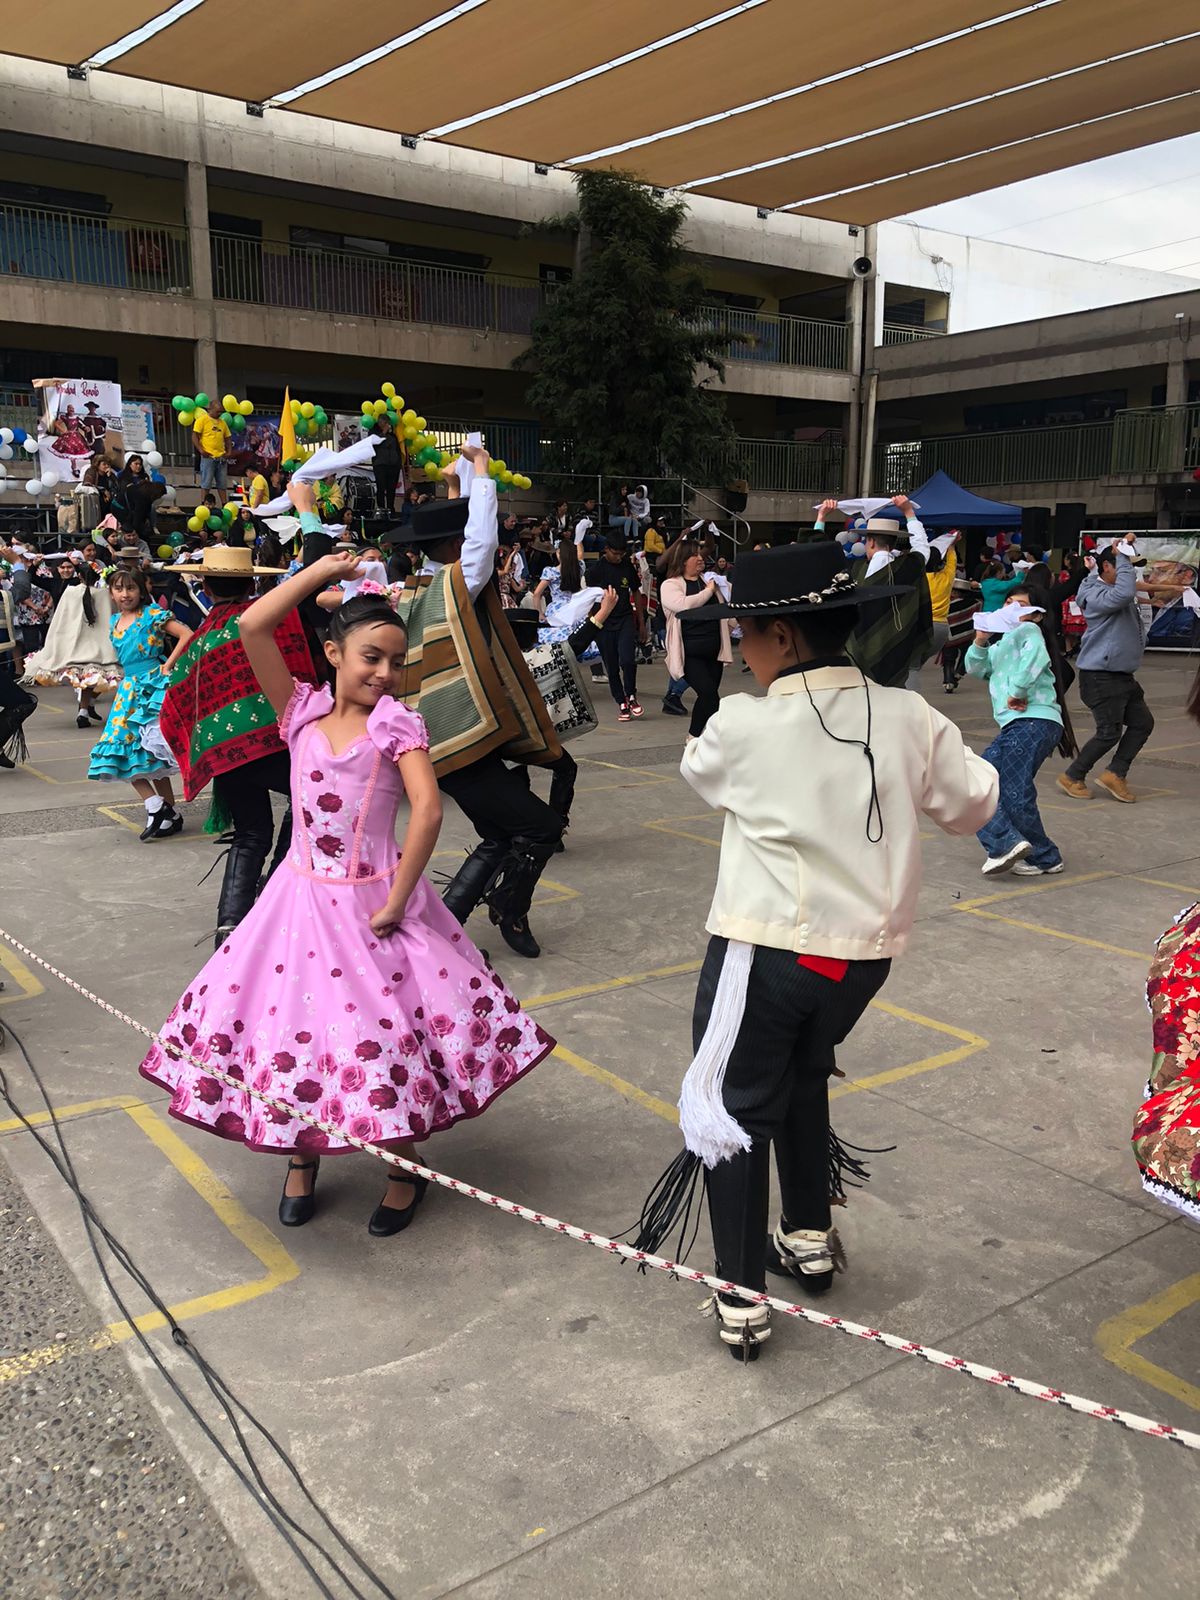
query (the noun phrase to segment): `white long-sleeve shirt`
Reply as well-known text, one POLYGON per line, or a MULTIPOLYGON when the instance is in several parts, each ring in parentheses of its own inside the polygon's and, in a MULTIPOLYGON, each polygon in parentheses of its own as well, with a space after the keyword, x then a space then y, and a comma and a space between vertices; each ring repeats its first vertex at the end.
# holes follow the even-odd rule
POLYGON ((726 813, 715 893, 706 927, 711 934, 799 953, 863 960, 890 958, 904 951, 915 917, 921 878, 920 816, 927 816, 947 834, 976 832, 995 812, 999 786, 997 770, 966 746, 957 727, 917 694, 865 683, 858 668, 833 666, 790 674, 773 681, 765 698, 730 695, 682 757, 681 775, 710 806, 726 813), (872 774, 860 743, 839 743, 822 730, 813 702, 830 733, 843 740, 862 741, 867 733, 867 693, 870 697, 871 735, 883 836, 877 844, 866 837, 872 774))
MULTIPOLYGON (((497 493, 495 483, 490 477, 475 475, 468 492, 468 517, 464 534, 464 543, 460 559, 467 588, 472 600, 476 600, 493 577, 498 546, 497 493)), ((439 572, 444 564, 426 559, 421 570, 423 576, 439 572)))
MULTIPOLYGON (((928 564, 931 548, 930 542, 923 524, 918 519, 910 518, 906 520, 911 550, 920 555, 924 563, 928 564)), ((895 549, 881 550, 875 552, 869 559, 867 573, 868 577, 891 563, 898 553, 895 549)))

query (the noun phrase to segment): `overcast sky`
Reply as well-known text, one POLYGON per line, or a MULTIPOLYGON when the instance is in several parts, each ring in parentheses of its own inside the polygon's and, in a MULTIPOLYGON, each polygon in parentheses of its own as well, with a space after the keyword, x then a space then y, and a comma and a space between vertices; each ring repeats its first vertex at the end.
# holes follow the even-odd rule
POLYGON ((1110 157, 913 213, 911 219, 939 228, 1073 256, 1183 274, 1200 280, 1200 133, 1196 133, 1139 150, 1110 157))

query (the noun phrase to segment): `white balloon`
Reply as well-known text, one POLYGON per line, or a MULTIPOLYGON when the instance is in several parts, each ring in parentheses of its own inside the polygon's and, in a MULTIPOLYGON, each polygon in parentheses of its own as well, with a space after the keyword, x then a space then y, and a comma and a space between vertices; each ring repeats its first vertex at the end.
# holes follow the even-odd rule
POLYGON ((139 448, 140 452, 144 454, 154 449, 154 441, 149 438, 144 440, 139 448))
POLYGON ((36 439, 28 436, 23 443, 23 448, 28 454, 33 455, 37 453, 38 449, 38 443, 36 439))
POLYGON ((14 451, 11 443, 6 442, 0 446, 0 460, 7 461, 13 459, 14 451))
POLYGON ((40 479, 32 478, 27 481, 25 486, 27 494, 34 498, 39 497, 43 490, 43 485, 40 479))
POLYGON ((863 541, 859 540, 851 547, 851 555, 857 559, 860 559, 866 555, 866 546, 863 541))
POLYGON ((0 428, 0 439, 4 444, 8 445, 12 443, 14 436, 13 430, 7 426, 0 428))
POLYGON ((156 450, 152 448, 147 450, 144 459, 145 466, 155 471, 163 466, 163 456, 156 450))
POLYGON ((44 488, 52 488, 59 483, 59 474, 53 470, 49 470, 44 473, 41 481, 44 488))
POLYGON ((176 497, 176 491, 173 485, 168 484, 162 498, 166 501, 173 501, 176 497))

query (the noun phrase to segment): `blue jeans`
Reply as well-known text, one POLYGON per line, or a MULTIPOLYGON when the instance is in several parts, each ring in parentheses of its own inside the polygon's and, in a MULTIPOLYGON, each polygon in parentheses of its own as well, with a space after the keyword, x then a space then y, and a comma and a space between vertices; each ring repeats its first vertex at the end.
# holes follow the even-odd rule
POLYGON ((632 516, 625 516, 613 514, 608 517, 608 528, 622 527, 624 535, 626 545, 632 543, 638 525, 636 519, 632 516))
POLYGON ((677 678, 669 677, 667 695, 680 699, 690 686, 686 678, 677 678))
POLYGON ((225 459, 201 455, 200 464, 200 487, 203 492, 215 491, 223 495, 227 489, 227 463, 225 459))
POLYGON ((1046 834, 1039 813, 1035 783, 1036 774, 1062 738, 1062 726, 1045 718, 1020 717, 1006 725, 982 755, 996 769, 1000 779, 999 801, 995 815, 976 835, 989 856, 1001 856, 1023 839, 1032 846, 1028 860, 1042 869, 1057 865, 1062 861, 1060 850, 1046 834))

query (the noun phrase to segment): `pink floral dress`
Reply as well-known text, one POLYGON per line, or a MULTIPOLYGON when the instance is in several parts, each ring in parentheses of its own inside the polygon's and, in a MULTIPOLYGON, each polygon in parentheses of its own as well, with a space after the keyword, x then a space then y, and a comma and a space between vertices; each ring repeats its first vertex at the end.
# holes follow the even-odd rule
POLYGON ((555 1043, 519 1006, 424 878, 417 881, 400 928, 383 940, 372 932, 368 918, 385 904, 399 855, 393 831, 403 786, 396 762, 407 751, 429 747, 421 716, 391 698, 374 707, 363 735, 336 757, 317 723, 333 709, 330 691, 298 684, 279 728, 292 756, 293 842, 286 862, 273 874, 252 910, 195 978, 160 1030, 163 1039, 284 1103, 273 1108, 223 1084, 156 1044, 141 1063, 142 1075, 172 1092, 171 1115, 256 1149, 281 1153, 343 1151, 345 1142, 296 1120, 290 1106, 373 1143, 425 1137, 479 1112, 551 1052, 555 1043))

